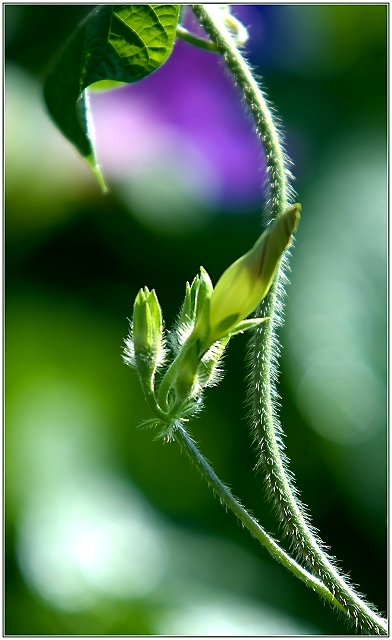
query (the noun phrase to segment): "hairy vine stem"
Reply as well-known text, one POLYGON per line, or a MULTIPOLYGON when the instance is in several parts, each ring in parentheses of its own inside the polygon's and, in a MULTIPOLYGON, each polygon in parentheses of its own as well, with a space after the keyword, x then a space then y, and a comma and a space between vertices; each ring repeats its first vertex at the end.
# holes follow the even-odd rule
MULTIPOLYGON (((315 588, 321 596, 325 598, 325 589, 334 596, 334 604, 345 611, 349 619, 363 633, 387 635, 387 624, 363 598, 354 591, 347 578, 342 576, 309 522, 305 507, 299 501, 291 473, 288 469, 276 406, 277 391, 275 386, 279 353, 279 346, 276 335, 276 329, 282 323, 283 299, 283 285, 288 256, 287 251, 281 262, 280 268, 268 295, 258 310, 258 315, 270 317, 272 321, 263 328, 255 331, 251 347, 252 351, 251 394, 254 416, 253 431, 260 453, 260 463, 265 469, 269 494, 282 521, 285 532, 290 536, 293 549, 306 564, 313 575, 319 577, 318 584, 323 584, 323 589, 315 588)), ((215 5, 193 5, 193 10, 212 42, 225 61, 253 116, 257 133, 261 139, 266 157, 270 189, 269 216, 271 220, 282 215, 292 199, 293 191, 290 185, 291 174, 288 168, 288 159, 284 153, 282 137, 274 121, 267 101, 246 60, 237 47, 222 17, 222 11, 215 5)), ((220 498, 232 508, 226 500, 227 496, 224 492, 220 498)), ((242 512, 237 512, 238 517, 244 522, 242 512)))
POLYGON ((224 505, 229 508, 254 537, 259 540, 272 556, 301 580, 309 587, 323 596, 328 601, 334 604, 337 608, 346 613, 345 609, 320 580, 305 569, 289 556, 263 528, 260 524, 241 504, 233 495, 230 490, 217 476, 211 466, 198 449, 197 445, 191 437, 180 420, 174 420, 171 425, 170 431, 168 432, 169 438, 174 438, 185 451, 195 465, 224 505))

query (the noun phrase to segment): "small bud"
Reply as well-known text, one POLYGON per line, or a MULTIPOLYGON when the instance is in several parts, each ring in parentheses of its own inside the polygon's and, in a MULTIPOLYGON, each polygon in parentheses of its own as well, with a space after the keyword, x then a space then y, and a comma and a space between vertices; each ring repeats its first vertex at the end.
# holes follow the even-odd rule
POLYGON ((253 312, 268 293, 283 253, 289 244, 292 236, 297 227, 300 217, 301 205, 296 204, 276 219, 260 237, 250 251, 238 259, 223 273, 214 290, 210 302, 210 340, 215 341, 230 334, 242 320, 246 318, 253 312))
POLYGON ((226 27, 230 32, 234 40, 236 46, 239 48, 243 47, 249 38, 249 34, 245 26, 226 9, 223 15, 223 20, 226 27))
POLYGON ((150 292, 146 286, 145 288, 140 290, 135 300, 133 316, 133 335, 135 355, 137 363, 143 362, 143 366, 146 366, 152 373, 160 361, 162 353, 162 316, 160 306, 154 290, 150 292))

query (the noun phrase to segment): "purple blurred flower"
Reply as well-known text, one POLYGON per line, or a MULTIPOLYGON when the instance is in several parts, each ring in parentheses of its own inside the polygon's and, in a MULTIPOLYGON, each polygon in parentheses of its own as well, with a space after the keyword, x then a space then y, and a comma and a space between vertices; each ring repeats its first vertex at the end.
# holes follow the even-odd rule
MULTIPOLYGON (((212 200, 214 206, 237 210, 251 208, 262 202, 262 185, 265 180, 265 166, 261 145, 255 134, 252 122, 241 103, 241 97, 217 54, 201 50, 178 40, 171 56, 159 70, 138 83, 104 93, 92 93, 91 102, 96 132, 97 155, 105 174, 112 179, 126 180, 127 176, 145 170, 168 157, 174 158, 174 164, 188 176, 194 175, 200 200, 212 200)), ((247 6, 246 17, 251 12, 247 6)))

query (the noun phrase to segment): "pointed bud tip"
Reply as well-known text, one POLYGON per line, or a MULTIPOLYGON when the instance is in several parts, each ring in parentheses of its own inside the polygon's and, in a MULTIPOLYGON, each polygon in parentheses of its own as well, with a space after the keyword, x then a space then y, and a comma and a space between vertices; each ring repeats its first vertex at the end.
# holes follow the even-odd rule
POLYGON ((302 209, 302 205, 299 203, 295 203, 291 209, 293 211, 294 215, 293 225, 293 229, 292 233, 294 233, 297 229, 299 222, 301 218, 302 209))
POLYGON ((135 300, 135 305, 146 301, 146 297, 145 292, 143 288, 141 288, 138 292, 136 297, 135 300))

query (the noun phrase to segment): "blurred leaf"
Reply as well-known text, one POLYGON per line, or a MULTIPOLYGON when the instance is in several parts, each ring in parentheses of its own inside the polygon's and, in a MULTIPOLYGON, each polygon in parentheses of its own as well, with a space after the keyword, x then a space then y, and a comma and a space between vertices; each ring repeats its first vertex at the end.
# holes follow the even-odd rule
POLYGON ((66 45, 45 83, 44 90, 45 100, 50 113, 58 127, 78 150, 91 167, 101 186, 105 190, 104 180, 96 161, 91 131, 88 102, 85 89, 94 83, 106 80, 130 83, 138 81, 153 72, 163 64, 172 51, 179 14, 179 5, 126 5, 116 6, 104 5, 94 9, 80 25, 66 45))

